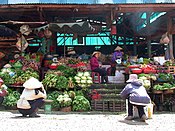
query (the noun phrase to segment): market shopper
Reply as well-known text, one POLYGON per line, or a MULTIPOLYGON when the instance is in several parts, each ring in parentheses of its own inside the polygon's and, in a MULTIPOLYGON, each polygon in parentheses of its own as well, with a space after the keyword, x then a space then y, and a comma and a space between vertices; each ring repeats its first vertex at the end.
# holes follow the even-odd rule
POLYGON ((4 99, 4 95, 5 96, 8 94, 7 87, 4 83, 4 82, 0 77, 0 105, 1 105, 4 99))
POLYGON ((22 117, 27 117, 29 114, 29 117, 40 117, 37 113, 38 109, 42 106, 43 106, 44 102, 44 99, 46 99, 46 92, 44 88, 42 83, 37 79, 33 77, 30 78, 30 79, 26 81, 23 85, 24 89, 20 97, 20 99, 24 99, 23 98, 28 101, 29 105, 30 103, 30 108, 26 109, 26 105, 20 105, 20 106, 19 108, 18 104, 17 102, 18 111, 24 116, 22 117), (24 106, 24 108, 22 107, 24 106))
POLYGON ((100 67, 103 65, 98 61, 100 60, 98 60, 101 54, 102 53, 98 51, 94 51, 90 60, 91 71, 92 70, 94 72, 98 72, 100 74, 101 78, 101 83, 104 83, 102 84, 107 83, 108 83, 108 78, 106 69, 100 67))
POLYGON ((116 67, 117 65, 121 65, 121 64, 123 57, 124 52, 123 54, 122 49, 120 46, 119 46, 118 45, 115 49, 113 55, 112 53, 111 67, 111 75, 115 75, 116 67))
POLYGON ((146 89, 143 87, 142 83, 138 80, 138 76, 135 74, 131 74, 130 73, 129 78, 126 82, 127 82, 127 84, 123 90, 122 90, 120 94, 123 99, 127 99, 128 101, 128 116, 124 119, 128 120, 132 120, 134 119, 133 114, 133 106, 137 107, 139 116, 141 121, 145 121, 147 118, 144 111, 144 106, 145 106, 151 102, 151 100, 148 94, 147 93, 146 89))

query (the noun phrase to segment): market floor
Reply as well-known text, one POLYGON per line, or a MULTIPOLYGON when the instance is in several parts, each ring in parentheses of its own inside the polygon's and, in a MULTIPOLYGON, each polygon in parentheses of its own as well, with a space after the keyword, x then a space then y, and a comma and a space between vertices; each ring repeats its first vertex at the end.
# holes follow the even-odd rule
POLYGON ((162 112, 154 114, 152 119, 147 120, 146 123, 138 121, 130 121, 124 120, 125 114, 99 112, 73 113, 75 112, 67 113, 60 112, 49 114, 45 114, 41 112, 40 112, 41 117, 37 118, 24 118, 20 116, 22 115, 15 111, 0 111, 0 130, 3 131, 148 131, 146 130, 153 131, 163 131, 167 130, 168 131, 175 130, 175 113, 173 112, 162 112))

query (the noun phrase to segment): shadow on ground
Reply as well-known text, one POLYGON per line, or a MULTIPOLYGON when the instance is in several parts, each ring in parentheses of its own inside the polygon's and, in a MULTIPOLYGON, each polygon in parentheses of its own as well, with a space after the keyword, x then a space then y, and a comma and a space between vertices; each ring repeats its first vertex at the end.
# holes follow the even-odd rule
POLYGON ((119 122, 124 123, 130 125, 148 125, 148 123, 139 121, 140 120, 131 120, 133 121, 129 120, 119 120, 119 122))

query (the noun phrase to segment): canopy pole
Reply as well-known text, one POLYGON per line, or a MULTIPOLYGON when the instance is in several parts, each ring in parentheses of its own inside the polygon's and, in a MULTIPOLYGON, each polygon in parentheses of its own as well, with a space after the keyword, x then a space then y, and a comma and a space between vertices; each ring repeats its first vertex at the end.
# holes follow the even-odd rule
POLYGON ((169 13, 168 15, 168 20, 167 24, 168 36, 170 40, 169 45, 168 43, 168 47, 169 51, 168 49, 169 53, 169 56, 172 61, 174 58, 173 48, 174 50, 173 45, 172 31, 173 27, 172 18, 169 13))
POLYGON ((66 53, 66 46, 65 33, 65 27, 64 30, 64 61, 65 63, 66 53))
POLYGON ((151 35, 149 34, 150 28, 150 20, 151 12, 147 12, 146 14, 146 18, 147 26, 146 24, 147 28, 146 32, 147 36, 147 46, 148 50, 147 48, 148 58, 149 58, 153 57, 151 55, 152 51, 151 53, 151 35))

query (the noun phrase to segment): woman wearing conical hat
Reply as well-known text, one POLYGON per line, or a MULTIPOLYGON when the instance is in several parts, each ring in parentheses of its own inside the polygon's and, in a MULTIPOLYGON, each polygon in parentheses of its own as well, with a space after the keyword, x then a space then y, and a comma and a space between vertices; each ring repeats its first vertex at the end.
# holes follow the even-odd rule
POLYGON ((91 70, 94 72, 98 72, 100 74, 101 78, 101 83, 108 83, 108 79, 107 72, 105 69, 101 68, 101 65, 99 61, 98 60, 99 56, 100 58, 101 52, 97 51, 94 51, 92 55, 92 59, 91 57, 90 62, 91 70))
POLYGON ((117 46, 114 51, 114 52, 112 56, 111 69, 111 74, 114 75, 115 74, 116 66, 117 62, 116 62, 118 59, 119 63, 122 61, 123 55, 122 48, 119 46, 117 46))
POLYGON ((47 97, 46 92, 42 83, 43 82, 41 82, 37 79, 33 77, 32 77, 26 81, 25 82, 23 85, 24 89, 20 97, 20 99, 24 99, 25 98, 27 100, 30 105, 30 106, 26 108, 26 103, 21 103, 17 102, 17 106, 18 110, 22 115, 24 117, 28 117, 26 116, 33 117, 40 117, 37 113, 38 109, 42 107, 44 105, 46 97, 47 97))

